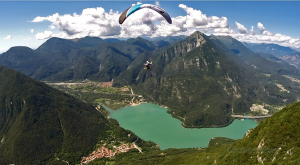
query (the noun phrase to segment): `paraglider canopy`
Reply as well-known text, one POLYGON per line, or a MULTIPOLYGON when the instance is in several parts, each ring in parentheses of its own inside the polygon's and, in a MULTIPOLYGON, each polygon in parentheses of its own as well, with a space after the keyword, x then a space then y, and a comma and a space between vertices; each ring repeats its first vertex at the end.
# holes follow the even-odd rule
POLYGON ((132 6, 127 9, 120 15, 119 20, 119 24, 122 24, 125 20, 128 17, 133 13, 138 10, 145 8, 148 8, 153 10, 157 12, 162 15, 169 24, 172 24, 172 22, 171 18, 167 12, 163 9, 158 6, 150 4, 139 4, 132 6))

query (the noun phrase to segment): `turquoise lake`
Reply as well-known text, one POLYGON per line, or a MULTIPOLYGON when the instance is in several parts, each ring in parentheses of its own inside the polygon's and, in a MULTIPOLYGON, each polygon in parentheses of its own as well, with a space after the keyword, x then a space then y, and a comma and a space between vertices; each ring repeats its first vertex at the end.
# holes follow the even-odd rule
POLYGON ((184 128, 179 120, 174 118, 169 114, 167 113, 167 109, 154 104, 148 103, 144 103, 137 106, 131 106, 125 107, 115 111, 110 110, 110 117, 116 119, 120 124, 120 126, 133 132, 144 140, 148 141, 152 141, 159 145, 160 149, 175 148, 186 148, 207 147, 209 140, 214 137, 225 137, 233 139, 239 139, 243 137, 247 130, 251 128, 255 128, 258 124, 254 121, 249 119, 245 119, 244 121, 238 120, 234 120, 233 123, 226 127, 218 128, 206 128, 194 129, 184 128))

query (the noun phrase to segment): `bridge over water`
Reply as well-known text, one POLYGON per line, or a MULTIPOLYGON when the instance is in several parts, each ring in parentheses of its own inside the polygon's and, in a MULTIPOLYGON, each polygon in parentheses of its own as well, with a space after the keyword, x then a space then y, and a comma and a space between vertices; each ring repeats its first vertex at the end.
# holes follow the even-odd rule
POLYGON ((250 116, 236 115, 231 115, 231 117, 237 118, 250 119, 254 119, 267 118, 272 116, 272 115, 258 116, 250 116))

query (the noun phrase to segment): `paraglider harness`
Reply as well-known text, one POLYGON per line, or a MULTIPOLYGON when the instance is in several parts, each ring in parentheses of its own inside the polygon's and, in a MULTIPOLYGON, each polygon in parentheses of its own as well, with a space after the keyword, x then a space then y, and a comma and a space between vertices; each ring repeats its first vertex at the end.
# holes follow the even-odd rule
POLYGON ((146 62, 147 63, 143 65, 145 65, 144 68, 145 69, 147 70, 150 69, 150 65, 152 64, 152 61, 150 60, 146 62), (149 61, 150 61, 150 62, 149 63, 149 61))
POLYGON ((151 70, 150 66, 152 65, 152 62, 150 57, 150 60, 145 63, 147 64, 144 64, 144 69, 148 71, 146 72, 149 72, 151 77, 154 75, 155 75, 151 70), (150 61, 150 62, 149 63, 149 61, 150 61))

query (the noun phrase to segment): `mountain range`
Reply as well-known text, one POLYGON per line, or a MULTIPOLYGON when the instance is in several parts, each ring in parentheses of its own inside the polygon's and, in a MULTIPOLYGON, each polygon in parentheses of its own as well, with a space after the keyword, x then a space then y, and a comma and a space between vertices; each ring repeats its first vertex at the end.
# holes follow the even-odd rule
POLYGON ((113 159, 100 159, 90 164, 104 164, 108 163, 123 164, 254 164, 295 164, 299 163, 300 137, 299 131, 300 103, 296 102, 299 95, 298 69, 289 65, 276 56, 263 53, 255 53, 233 38, 216 36, 207 36, 197 31, 190 36, 161 47, 149 41, 142 38, 129 39, 125 41, 118 41, 114 40, 110 42, 96 38, 87 38, 74 41, 53 38, 49 40, 36 50, 25 47, 14 47, 0 56, 0 64, 8 66, 0 66, 0 164, 63 164, 67 163, 78 164, 82 156, 86 156, 100 146, 105 144, 113 146, 118 142, 134 142, 143 148, 143 154, 133 151, 118 155, 113 159), (232 121, 231 114, 242 114, 251 112, 249 108, 254 103, 281 106, 292 103, 262 122, 254 129, 248 131, 244 138, 236 141, 226 139, 222 142, 212 139, 208 148, 198 149, 170 149, 162 151, 156 148, 154 143, 144 141, 131 132, 120 127, 116 120, 107 118, 104 111, 95 109, 93 105, 82 102, 37 80, 46 80, 57 81, 90 79, 101 81, 113 81, 115 86, 130 85, 136 93, 142 94, 148 101, 168 106, 169 113, 180 120, 185 127, 215 127, 228 125, 232 121), (143 70, 143 63, 150 58, 154 62, 150 70, 143 70), (11 69, 22 71, 23 74, 11 69))
MULTIPOLYGON (((260 43, 262 44, 254 43, 246 43, 244 42, 243 44, 253 51, 257 53, 263 54, 267 54, 275 56, 277 58, 276 60, 280 59, 294 66, 299 69, 300 67, 299 62, 300 64, 300 57, 299 59, 300 52, 296 50, 292 49, 288 47, 281 46, 276 44, 272 44, 260 43)), ((273 57, 272 57, 273 59, 275 58, 273 57)))
POLYGON ((108 119, 103 113, 99 112, 91 105, 82 102, 64 93, 50 87, 43 83, 34 80, 22 74, 2 66, 0 68, 0 77, 2 81, 0 83, 0 97, 2 101, 0 103, 0 164, 66 164, 64 163, 76 164, 80 162, 82 156, 87 155, 95 150, 95 146, 103 145, 103 143, 112 143, 116 140, 126 142, 134 142, 143 148, 143 154, 136 152, 130 152, 117 155, 112 159, 97 159, 89 164, 105 164, 110 163, 123 164, 195 164, 296 164, 299 162, 300 138, 299 130, 300 104, 299 102, 291 104, 286 107, 269 118, 264 120, 254 129, 250 129, 242 139, 236 141, 222 138, 212 138, 208 148, 190 149, 172 149, 162 150, 156 149, 155 144, 151 142, 145 142, 131 132, 120 128, 114 119, 108 119))
POLYGON ((296 52, 294 53, 288 54, 284 56, 280 57, 281 59, 287 62, 292 65, 293 65, 299 69, 300 69, 300 52, 296 52))
POLYGON ((299 75, 298 71, 295 67, 288 64, 271 61, 251 51, 241 43, 231 37, 225 37, 207 36, 199 32, 195 32, 190 36, 171 45, 157 50, 157 53, 153 55, 152 60, 155 66, 150 71, 141 69, 143 63, 150 54, 142 54, 132 62, 128 69, 120 74, 114 81, 114 85, 130 85, 134 84, 135 91, 143 94, 147 99, 169 107, 169 113, 182 121, 184 126, 191 127, 207 127, 222 126, 226 125, 232 121, 230 115, 248 113, 252 104, 258 102, 274 105, 284 104, 284 101, 293 102, 296 100, 298 88, 296 84, 292 87, 290 80, 281 74, 299 75), (291 93, 281 92, 276 84, 280 84, 288 88, 292 88, 291 93), (264 74, 271 74, 270 78, 264 74))
POLYGON ((154 44, 142 38, 130 39, 123 41, 108 39, 106 41, 100 38, 92 37, 87 37, 73 41, 57 38, 52 38, 48 40, 35 50, 25 47, 13 47, 0 56, 0 65, 6 66, 21 72, 38 80, 50 80, 61 81, 73 79, 85 79, 90 78, 91 72, 95 74, 93 78, 97 80, 107 81, 113 78, 113 75, 117 75, 127 67, 136 56, 145 51, 151 51, 155 49, 154 44), (81 65, 80 67, 84 67, 87 60, 82 60, 83 57, 90 58, 90 60, 94 60, 93 58, 98 58, 97 65, 101 63, 102 67, 88 67, 88 71, 83 72, 76 70, 81 65), (107 72, 113 73, 107 75, 107 72), (93 72, 96 68, 97 72, 93 72), (103 70, 103 65, 106 68, 103 70))
POLYGON ((114 86, 130 85, 140 94, 144 96, 148 101, 168 106, 170 114, 181 120, 186 127, 214 127, 228 125, 232 120, 231 115, 249 113, 253 103, 267 104, 273 106, 279 106, 296 101, 299 96, 299 89, 293 78, 299 78, 299 70, 295 67, 273 57, 255 53, 234 38, 227 36, 207 36, 197 31, 188 37, 179 36, 174 38, 160 38, 156 40, 168 43, 163 46, 140 37, 124 40, 108 39, 104 40, 100 38, 90 37, 73 40, 54 38, 49 39, 36 50, 24 47, 14 47, 0 56, 0 64, 22 72, 36 80, 51 81, 78 81, 87 79, 95 81, 113 81, 114 86), (143 69, 143 64, 150 59, 154 63, 149 71, 143 69))
POLYGON ((296 50, 289 48, 291 47, 286 47, 279 45, 275 44, 261 43, 251 43, 243 42, 243 44, 253 51, 257 53, 263 53, 272 54, 276 56, 282 56, 293 53, 297 52, 296 50))

